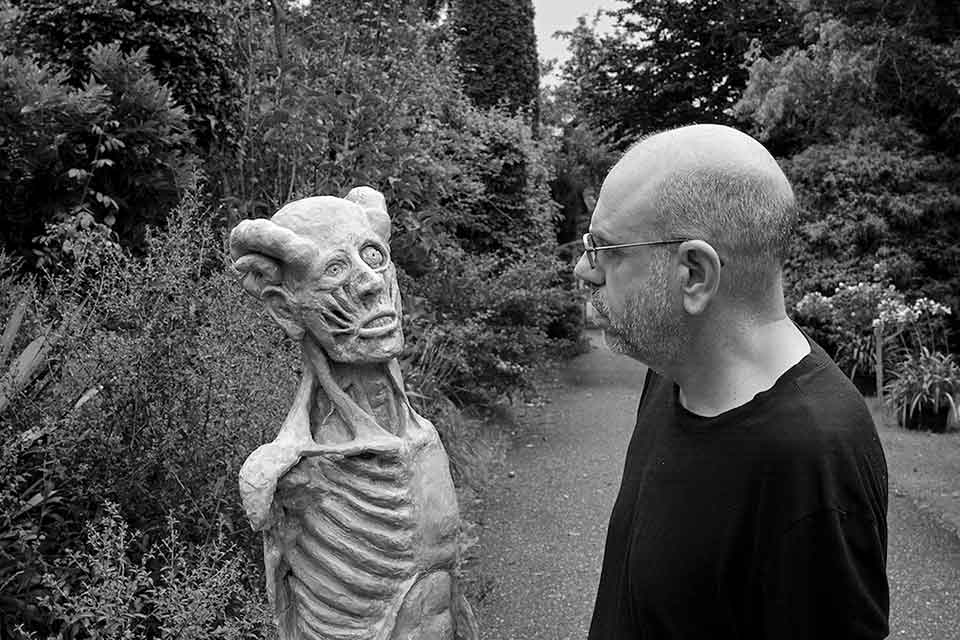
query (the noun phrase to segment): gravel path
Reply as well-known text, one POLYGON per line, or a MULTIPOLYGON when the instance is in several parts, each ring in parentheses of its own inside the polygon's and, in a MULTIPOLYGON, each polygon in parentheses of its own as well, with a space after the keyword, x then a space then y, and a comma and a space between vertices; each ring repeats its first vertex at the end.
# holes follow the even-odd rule
MULTIPOLYGON (((578 640, 585 638, 597 585, 607 519, 613 503, 643 379, 643 368, 630 360, 598 349, 575 359, 557 373, 543 406, 523 408, 519 417, 524 429, 509 454, 502 473, 487 493, 480 521, 482 528, 476 571, 483 586, 476 597, 482 640, 578 640)), ((939 527, 929 515, 917 509, 912 499, 899 491, 891 491, 889 520, 890 536, 889 564, 892 603, 891 638, 910 640, 960 640, 960 540, 939 527)))

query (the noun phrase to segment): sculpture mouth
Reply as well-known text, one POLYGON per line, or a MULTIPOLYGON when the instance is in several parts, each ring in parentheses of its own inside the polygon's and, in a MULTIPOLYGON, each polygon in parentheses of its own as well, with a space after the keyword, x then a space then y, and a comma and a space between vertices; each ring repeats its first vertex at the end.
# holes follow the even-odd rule
POLYGON ((364 322, 357 331, 357 335, 362 338, 373 338, 386 336, 395 332, 400 327, 396 312, 383 312, 375 314, 364 322))

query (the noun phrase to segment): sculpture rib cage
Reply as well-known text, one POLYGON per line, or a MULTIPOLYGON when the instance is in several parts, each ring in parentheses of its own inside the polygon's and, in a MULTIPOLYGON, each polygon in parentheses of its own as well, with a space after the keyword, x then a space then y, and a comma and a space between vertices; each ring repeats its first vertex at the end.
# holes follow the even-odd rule
POLYGON ((319 464, 311 468, 312 481, 303 489, 313 496, 305 509, 287 512, 300 521, 295 545, 287 550, 292 573, 287 579, 297 613, 297 628, 307 636, 335 640, 350 640, 369 636, 369 631, 381 621, 392 603, 398 605, 405 586, 419 570, 415 563, 416 509, 408 488, 410 471, 397 457, 386 460, 345 458, 319 464))

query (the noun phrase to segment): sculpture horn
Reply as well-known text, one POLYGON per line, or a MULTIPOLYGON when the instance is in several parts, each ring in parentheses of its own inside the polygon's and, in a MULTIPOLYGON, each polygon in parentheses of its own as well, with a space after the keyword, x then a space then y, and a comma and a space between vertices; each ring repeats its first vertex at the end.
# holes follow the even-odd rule
MULTIPOLYGON (((308 270, 312 261, 318 250, 314 243, 291 230, 265 219, 242 220, 232 231, 230 237, 230 249, 235 268, 245 272, 264 265, 256 261, 242 261, 243 257, 252 253, 259 254, 278 261, 283 271, 287 273, 301 274, 308 270)), ((262 275, 272 277, 276 274, 261 271, 262 275)))
POLYGON ((345 199, 360 205, 364 210, 370 223, 385 242, 389 240, 391 228, 390 220, 387 210, 385 198, 382 193, 368 186, 360 186, 354 188, 346 195, 345 199))

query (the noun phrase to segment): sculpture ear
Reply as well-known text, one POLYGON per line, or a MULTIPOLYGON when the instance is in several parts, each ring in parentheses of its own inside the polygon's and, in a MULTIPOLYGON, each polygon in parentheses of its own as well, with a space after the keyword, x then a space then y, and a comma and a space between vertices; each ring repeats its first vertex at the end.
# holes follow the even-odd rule
POLYGON ((370 223, 385 242, 389 241, 390 233, 390 220, 387 211, 385 198, 382 193, 368 186, 354 187, 346 196, 345 199, 360 205, 364 210, 370 223))
POLYGON ((304 334, 304 329, 294 316, 294 304, 288 291, 279 286, 267 286, 262 289, 260 296, 269 314, 290 338, 300 341, 304 334))
POLYGON ((280 263, 274 259, 259 253, 248 253, 239 257, 233 265, 234 269, 242 274, 241 285, 246 292, 257 299, 261 299, 263 290, 266 286, 279 284, 281 280, 281 270, 280 263))

